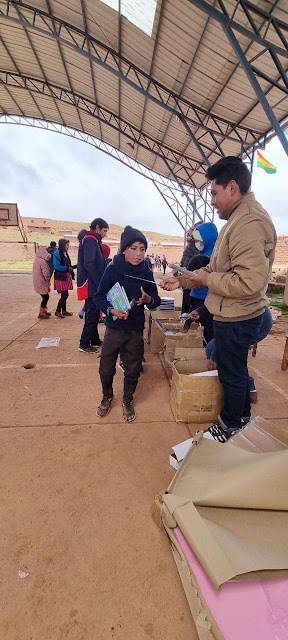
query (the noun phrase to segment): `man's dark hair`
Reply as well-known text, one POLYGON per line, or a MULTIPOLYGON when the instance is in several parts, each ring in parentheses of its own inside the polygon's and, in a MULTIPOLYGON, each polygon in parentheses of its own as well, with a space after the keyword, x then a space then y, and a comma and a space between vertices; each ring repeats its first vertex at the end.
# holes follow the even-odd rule
POLYGON ((206 175, 209 181, 216 180, 216 183, 226 188, 229 182, 233 180, 238 184, 241 194, 244 195, 248 193, 251 185, 251 174, 246 164, 245 165, 239 157, 230 156, 222 158, 212 166, 208 168, 206 175))
POLYGON ((93 230, 95 230, 97 225, 101 229, 105 228, 109 229, 109 225, 108 224, 104 219, 100 218, 96 218, 91 222, 90 227, 93 230))
POLYGON ((56 242, 55 241, 51 241, 49 246, 52 248, 56 247, 56 242))

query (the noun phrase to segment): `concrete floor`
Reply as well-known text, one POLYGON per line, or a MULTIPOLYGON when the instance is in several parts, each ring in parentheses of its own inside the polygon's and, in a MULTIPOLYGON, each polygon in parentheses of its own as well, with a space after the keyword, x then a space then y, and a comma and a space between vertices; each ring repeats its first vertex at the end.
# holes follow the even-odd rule
MULTIPOLYGON (((0 637, 6 640, 99 640, 141 640, 147 638, 158 640, 196 640, 197 636, 167 541, 151 519, 149 512, 154 495, 168 485, 174 474, 168 460, 171 446, 193 434, 200 425, 175 424, 169 402, 169 386, 157 355, 151 355, 147 346, 145 369, 135 395, 136 421, 130 425, 123 422, 121 409, 122 371, 117 369, 113 408, 107 418, 100 420, 95 413, 101 396, 98 373, 99 355, 82 354, 77 349, 82 322, 78 317, 79 304, 73 291, 68 306, 74 313, 73 317, 58 321, 53 314, 48 321, 38 321, 38 296, 33 292, 31 274, 0 274, 0 358, 1 402, 0 435, 1 442, 0 495, 1 570, 0 593, 1 604, 0 637), (35 349, 40 337, 61 337, 59 348, 35 349), (26 579, 19 578, 18 570, 30 573, 26 579), (36 364, 31 370, 22 367, 26 364, 36 364)), ((288 373, 280 370, 287 323, 282 321, 268 339, 259 345, 256 359, 248 361, 259 391, 259 403, 253 407, 254 413, 270 420, 271 433, 288 444, 288 373)), ((51 292, 50 311, 55 309, 58 294, 51 292)))

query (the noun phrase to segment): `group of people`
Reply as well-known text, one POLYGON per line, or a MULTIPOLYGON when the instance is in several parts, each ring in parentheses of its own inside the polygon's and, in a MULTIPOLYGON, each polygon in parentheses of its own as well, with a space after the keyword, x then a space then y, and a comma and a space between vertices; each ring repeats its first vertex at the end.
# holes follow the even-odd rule
MULTIPOLYGON (((208 428, 211 438, 224 443, 250 420, 251 404, 247 359, 249 348, 267 335, 271 327, 271 320, 266 293, 274 259, 277 236, 271 219, 250 191, 251 176, 247 166, 239 158, 227 157, 220 160, 207 170, 207 177, 211 184, 212 204, 218 212, 219 218, 226 221, 219 235, 213 223, 199 223, 189 230, 186 248, 181 262, 192 274, 177 274, 164 280, 160 286, 168 291, 183 287, 183 312, 189 313, 191 319, 204 325, 204 334, 208 343, 209 368, 218 368, 219 377, 224 389, 224 406, 216 423, 208 428)), ((129 422, 135 419, 133 397, 141 371, 144 352, 143 334, 144 324, 144 305, 150 309, 156 309, 161 303, 153 275, 153 264, 145 258, 147 240, 141 231, 127 226, 121 236, 119 251, 108 266, 103 249, 103 241, 109 229, 108 223, 100 217, 92 221, 89 230, 84 230, 78 235, 79 245, 77 268, 77 281, 78 299, 84 301, 85 320, 78 350, 87 353, 96 353, 101 343, 98 331, 100 312, 105 315, 106 330, 102 346, 99 370, 103 395, 97 410, 98 417, 107 416, 113 400, 113 383, 118 355, 121 359, 124 371, 123 418, 129 422), (129 310, 113 308, 109 293, 116 283, 123 287, 131 304, 129 310)), ((55 316, 71 315, 66 309, 68 293, 73 286, 73 276, 76 265, 72 265, 68 253, 69 242, 60 239, 58 249, 39 249, 34 264, 34 287, 42 297, 39 318, 48 317, 47 306, 49 296, 51 272, 48 263, 53 252, 54 288, 61 294, 55 316)))
POLYGON ((72 265, 68 252, 69 248, 69 240, 64 239, 60 239, 56 249, 56 241, 51 241, 50 245, 47 249, 43 248, 39 248, 36 254, 33 266, 33 282, 35 291, 40 294, 42 299, 38 316, 39 319, 48 319, 52 314, 48 312, 47 307, 51 286, 51 280, 53 275, 54 283, 54 288, 60 295, 57 307, 55 312, 55 316, 62 319, 66 316, 72 316, 74 313, 67 311, 66 307, 69 294, 69 290, 73 290, 74 269, 76 269, 78 265, 72 265))
POLYGON ((161 271, 161 265, 163 268, 164 275, 165 274, 167 266, 168 263, 165 255, 164 254, 162 258, 158 255, 154 256, 154 253, 150 254, 152 255, 147 254, 146 257, 149 267, 152 271, 156 268, 157 268, 157 270, 161 271))

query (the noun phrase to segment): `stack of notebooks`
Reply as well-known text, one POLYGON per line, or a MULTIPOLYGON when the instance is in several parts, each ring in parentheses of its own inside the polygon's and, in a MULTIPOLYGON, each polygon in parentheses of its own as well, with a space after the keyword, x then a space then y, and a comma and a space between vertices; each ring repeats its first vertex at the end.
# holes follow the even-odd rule
POLYGON ((174 311, 175 309, 175 302, 174 298, 170 297, 161 297, 161 305, 158 307, 157 308, 158 311, 174 311))
MULTIPOLYGON (((131 305, 129 301, 124 287, 119 284, 117 281, 114 286, 110 289, 106 296, 108 300, 114 309, 118 309, 127 311, 131 309, 131 305)), ((113 320, 116 320, 116 316, 113 316, 113 320)))

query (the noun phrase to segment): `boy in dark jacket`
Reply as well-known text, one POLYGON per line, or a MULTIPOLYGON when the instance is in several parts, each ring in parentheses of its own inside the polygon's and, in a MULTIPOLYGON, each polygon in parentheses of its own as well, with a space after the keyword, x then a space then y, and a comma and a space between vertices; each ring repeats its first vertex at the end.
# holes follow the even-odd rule
POLYGON ((98 331, 98 324, 100 317, 100 311, 94 303, 93 298, 106 267, 106 260, 103 254, 102 245, 102 240, 106 236, 109 226, 107 222, 101 218, 96 218, 91 223, 89 231, 83 229, 78 236, 79 244, 77 270, 77 294, 79 300, 85 300, 85 320, 83 329, 80 340, 79 350, 86 353, 95 353, 101 344, 101 342, 98 331))
POLYGON ((107 327, 102 347, 99 373, 101 379, 103 394, 103 398, 97 410, 98 417, 103 417, 108 414, 113 397, 113 380, 116 370, 116 363, 120 348, 124 371, 123 415, 125 420, 129 422, 135 419, 135 413, 133 405, 133 397, 141 370, 144 351, 143 333, 144 325, 144 304, 150 309, 154 309, 159 306, 161 302, 153 276, 144 257, 147 249, 147 241, 144 235, 137 229, 127 226, 121 236, 120 253, 114 257, 113 261, 106 269, 94 298, 94 302, 106 316, 105 323, 107 327), (106 296, 110 290, 117 282, 125 289, 129 302, 133 300, 137 303, 128 311, 113 309, 106 296))

